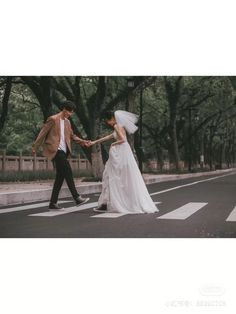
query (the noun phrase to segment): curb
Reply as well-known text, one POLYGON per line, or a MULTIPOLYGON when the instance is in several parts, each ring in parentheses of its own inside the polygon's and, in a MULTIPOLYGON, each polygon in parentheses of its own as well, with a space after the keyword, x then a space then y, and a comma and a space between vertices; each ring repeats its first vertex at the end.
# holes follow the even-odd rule
MULTIPOLYGON (((33 202, 42 201, 47 201, 49 200, 51 195, 52 189, 41 189, 39 190, 34 189, 30 190, 14 192, 2 193, 0 195, 0 206, 12 205, 29 203, 33 202)), ((86 194, 99 193, 101 192, 102 184, 100 183, 93 183, 89 185, 84 185, 76 186, 77 189, 80 194, 86 194)), ((60 192, 60 198, 64 198, 71 197, 70 191, 67 187, 63 187, 60 192)))
MULTIPOLYGON (((0 193, 0 206, 14 205, 18 204, 22 204, 40 201, 48 201, 50 198, 52 189, 41 189, 36 190, 36 189, 21 191, 14 192, 0 193)), ((165 182, 184 179, 198 177, 202 176, 217 175, 229 172, 236 170, 235 168, 230 168, 232 169, 219 170, 207 172, 199 173, 193 173, 173 175, 144 175, 144 180, 146 184, 149 184, 161 182, 165 182)), ((102 189, 102 182, 92 182, 94 183, 83 185, 77 185, 78 192, 81 194, 85 194, 100 193, 102 189)), ((71 197, 70 191, 67 187, 63 187, 60 192, 60 198, 64 198, 71 197)))
POLYGON ((150 174, 149 178, 144 179, 146 184, 156 183, 161 182, 166 182, 171 181, 184 179, 191 178, 206 176, 212 175, 212 176, 221 174, 234 171, 236 168, 229 168, 231 169, 219 170, 212 171, 206 172, 192 173, 173 175, 160 175, 151 177, 151 175, 150 174))

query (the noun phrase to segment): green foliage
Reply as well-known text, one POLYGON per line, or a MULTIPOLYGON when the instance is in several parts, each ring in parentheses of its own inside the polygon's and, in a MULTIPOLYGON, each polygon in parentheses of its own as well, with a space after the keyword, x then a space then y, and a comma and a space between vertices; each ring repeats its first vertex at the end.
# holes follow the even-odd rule
MULTIPOLYGON (((134 103, 131 110, 140 114, 140 90, 143 90, 143 149, 147 158, 152 159, 158 159, 160 163, 167 159, 174 162, 173 139, 173 127, 176 127, 176 138, 180 159, 188 162, 190 151, 194 162, 198 164, 200 154, 203 148, 207 163, 214 159, 219 163, 229 155, 229 162, 234 162, 236 134, 236 124, 235 120, 236 114, 236 77, 133 77, 135 83, 132 91, 134 103), (169 96, 165 82, 169 83, 169 96), (178 90, 174 90, 179 82, 178 90), (173 116, 175 120, 173 125, 173 116)), ((107 110, 125 109, 128 101, 127 77, 116 76, 108 77, 89 77, 57 76, 49 77, 47 81, 50 85, 51 105, 49 109, 48 98, 43 94, 49 91, 42 82, 42 77, 30 77, 26 78, 14 77, 9 103, 8 115, 4 130, 1 134, 0 149, 6 149, 8 154, 18 154, 20 149, 24 154, 31 154, 31 146, 41 128, 47 112, 51 107, 53 114, 59 111, 60 102, 65 99, 71 99, 76 105, 76 111, 72 119, 77 134, 84 138, 95 138, 111 132, 102 122, 101 117, 103 112, 107 110)), ((92 150, 83 149, 78 145, 74 145, 73 152, 74 156, 81 154, 89 159, 92 150)), ((0 78, 0 104, 4 93, 4 78, 0 78)))
MULTIPOLYGON (((42 171, 37 170, 39 171, 13 171, 1 172, 0 181, 1 182, 22 182, 33 181, 46 180, 55 179, 55 171, 50 171, 46 170, 42 171)), ((73 177, 76 178, 88 177, 89 179, 92 176, 91 171, 87 170, 73 170, 73 177)))
POLYGON ((34 97, 32 93, 24 86, 18 84, 13 86, 12 91, 9 102, 9 112, 6 125, 2 134, 1 135, 0 149, 6 149, 8 154, 18 154, 19 150, 22 150, 23 154, 31 154, 31 150, 32 144, 42 125, 42 115, 40 107, 34 97))

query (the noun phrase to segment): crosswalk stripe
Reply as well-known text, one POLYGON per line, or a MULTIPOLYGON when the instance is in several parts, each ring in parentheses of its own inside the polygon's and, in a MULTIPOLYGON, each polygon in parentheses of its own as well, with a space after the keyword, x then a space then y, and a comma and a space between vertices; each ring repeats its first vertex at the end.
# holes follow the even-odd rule
POLYGON ((52 217, 66 214, 83 210, 92 208, 97 206, 99 204, 96 202, 92 202, 94 203, 89 203, 79 206, 74 206, 66 208, 60 209, 62 210, 49 211, 33 214, 28 215, 28 216, 41 217, 52 217))
POLYGON ((227 221, 233 222, 236 221, 236 206, 235 206, 226 220, 227 221))
POLYGON ((203 207, 209 203, 197 202, 190 202, 168 213, 161 216, 157 217, 157 219, 173 219, 182 220, 186 219, 199 210, 203 207))
POLYGON ((116 218, 126 215, 126 213, 103 213, 101 214, 90 216, 90 218, 116 218))
MULTIPOLYGON (((4 209, 0 209, 0 214, 13 212, 27 210, 32 209, 36 209, 41 207, 48 206, 49 204, 49 202, 44 202, 35 204, 27 205, 26 205, 14 207, 4 209)), ((59 204, 68 203, 70 202, 68 201, 60 201, 59 204)))

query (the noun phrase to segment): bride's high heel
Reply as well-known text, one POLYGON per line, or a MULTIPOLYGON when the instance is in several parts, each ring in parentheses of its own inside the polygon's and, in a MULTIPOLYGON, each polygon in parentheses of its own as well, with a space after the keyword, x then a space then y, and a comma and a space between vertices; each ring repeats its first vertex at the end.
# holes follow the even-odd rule
POLYGON ((94 212, 107 212, 107 205, 106 204, 102 204, 102 205, 98 207, 93 209, 94 212))

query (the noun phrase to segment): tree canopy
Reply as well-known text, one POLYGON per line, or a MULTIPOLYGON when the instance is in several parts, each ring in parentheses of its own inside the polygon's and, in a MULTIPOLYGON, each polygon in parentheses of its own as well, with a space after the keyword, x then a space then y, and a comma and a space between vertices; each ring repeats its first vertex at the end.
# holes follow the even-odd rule
MULTIPOLYGON (((136 134, 134 144, 139 159, 157 159, 162 169, 165 158, 174 163, 177 171, 180 167, 180 161, 185 161, 190 171, 193 165, 200 162, 200 156, 204 155, 206 163, 212 168, 214 164, 235 163, 235 135, 236 97, 235 99, 236 81, 235 77, 182 77, 161 77, 147 76, 143 77, 101 76, 97 77, 81 76, 20 76, 18 77, 0 77, 0 149, 6 149, 8 154, 18 154, 19 150, 26 154, 31 154, 31 146, 43 124, 49 116, 59 111, 61 102, 66 99, 74 102, 76 107, 75 113, 71 121, 74 132, 83 138, 95 139, 111 131, 102 123, 102 116, 105 111, 120 109, 129 110, 142 115, 139 126, 142 132, 136 134)), ((74 145, 73 155, 81 153, 91 162, 95 176, 101 176, 106 155, 105 146, 98 145, 89 149, 74 145)))

